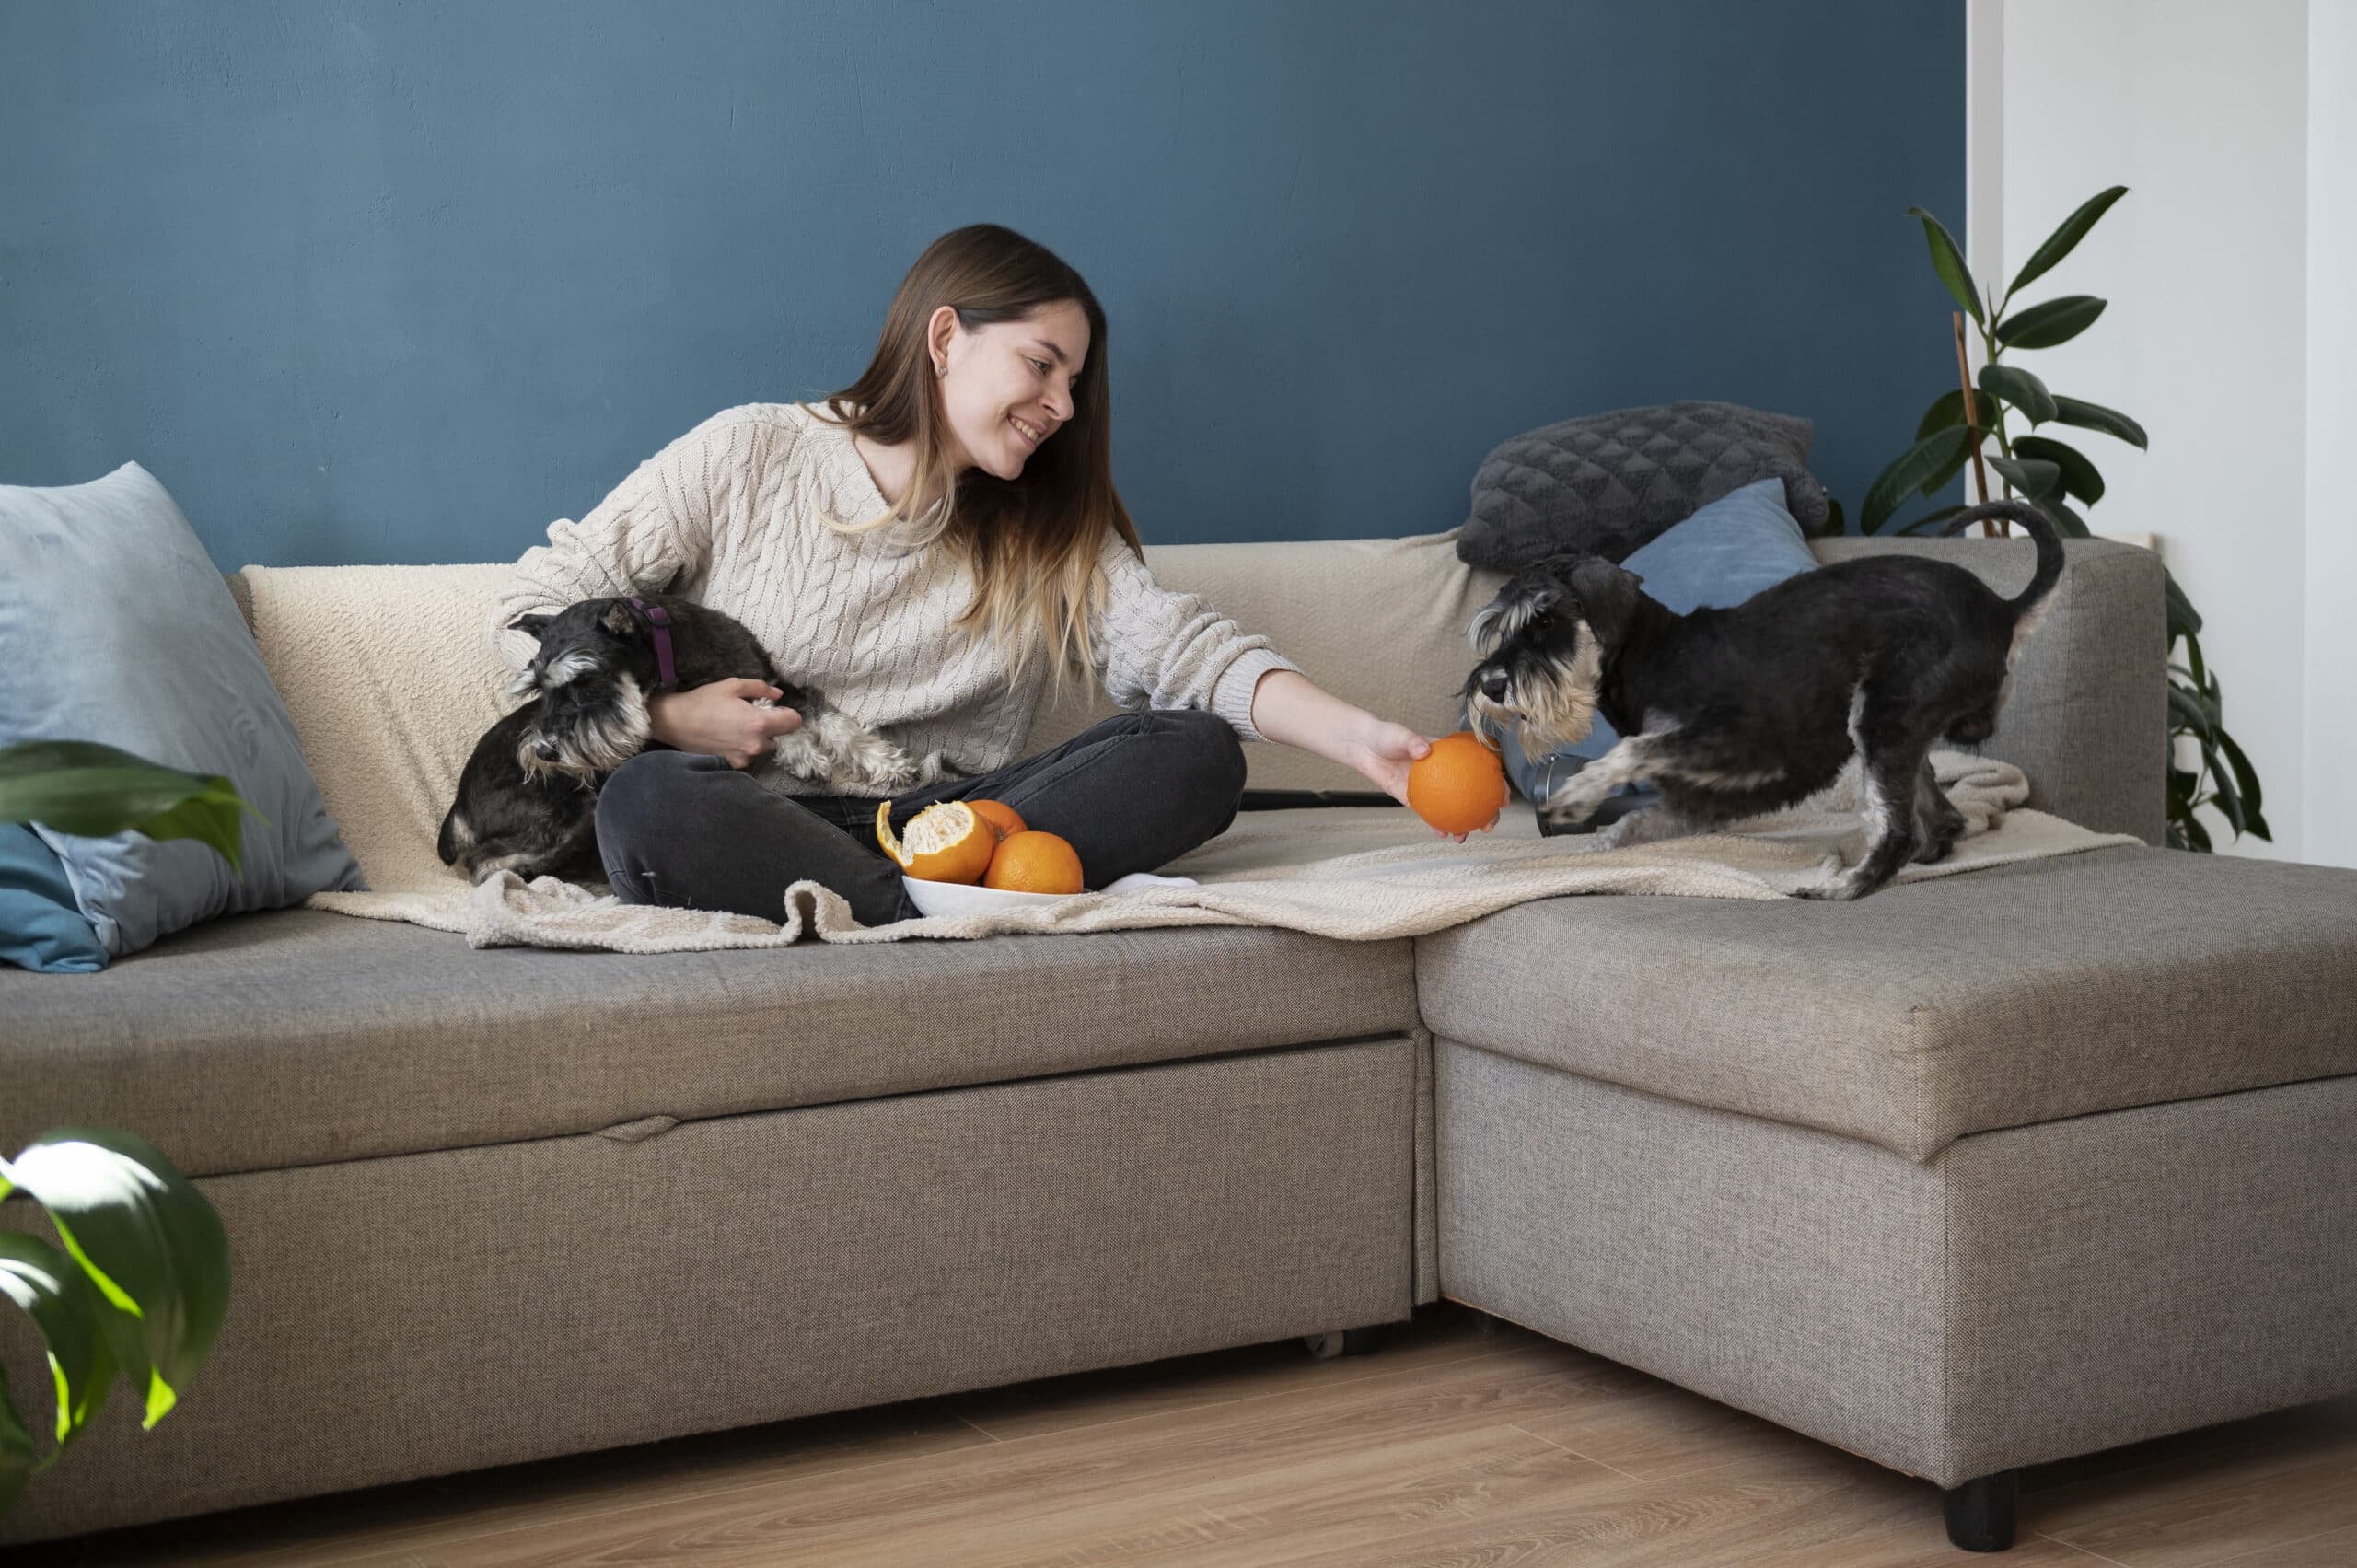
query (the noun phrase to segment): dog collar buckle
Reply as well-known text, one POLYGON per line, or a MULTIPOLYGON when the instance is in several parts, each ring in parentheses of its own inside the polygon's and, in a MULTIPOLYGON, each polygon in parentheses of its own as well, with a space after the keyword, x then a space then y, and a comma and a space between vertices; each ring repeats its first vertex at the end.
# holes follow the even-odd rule
POLYGON ((631 596, 628 601, 647 622, 652 631, 658 668, 657 691, 675 690, 678 682, 670 633, 670 620, 667 610, 660 606, 652 605, 636 596, 631 596))

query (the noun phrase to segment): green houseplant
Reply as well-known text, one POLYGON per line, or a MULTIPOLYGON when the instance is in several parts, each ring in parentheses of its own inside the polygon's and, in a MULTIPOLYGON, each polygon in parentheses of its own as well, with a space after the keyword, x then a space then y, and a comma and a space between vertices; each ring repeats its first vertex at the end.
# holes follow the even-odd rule
MULTIPOLYGON (((1951 321, 1958 366, 1958 385, 1936 397, 1919 422, 1913 444, 1874 480, 1860 508, 1861 531, 1886 530, 1911 497, 1930 498, 1971 465, 1980 501, 1990 499, 1989 473, 1995 471, 2004 497, 2024 499, 2038 506, 2066 537, 2087 537, 2088 526, 2072 503, 2091 508, 2106 492, 2102 474, 2084 453, 2049 432, 2058 425, 2091 432, 2146 449, 2147 435, 2136 421, 2117 410, 2052 392, 2039 377, 2006 360, 2007 353, 2050 348, 2078 336, 2102 315, 2107 301, 2086 294, 2067 296, 2013 308, 2019 291, 2062 261, 2128 188, 2115 185, 2084 203, 2038 248, 2002 295, 1981 296, 1950 232, 1921 206, 1908 209, 1922 225, 1933 269, 1959 309, 1951 321), (1969 373, 1965 337, 1967 316, 1980 332, 1984 362, 1977 380, 1969 373), (1983 453, 1991 437, 1997 452, 1983 453), (2029 428, 2016 435, 2015 419, 2029 428)), ((2199 812, 2212 807, 2234 832, 2270 840, 2259 778, 2223 722, 2223 691, 2200 646, 2200 617, 2172 575, 2165 575, 2167 610, 2165 652, 2167 662, 2167 841, 2173 847, 2207 852, 2213 841, 2199 812)), ((1907 534, 1935 528, 1964 509, 1961 504, 1927 511, 1895 529, 1907 534)))
MULTIPOLYGON (((144 1402, 144 1423, 150 1428, 170 1411, 208 1355, 226 1313, 230 1280, 226 1237, 214 1207, 160 1152, 134 1135, 105 1130, 65 1128, 45 1132, 0 1165, 0 1201, 20 1192, 45 1210, 59 1243, 18 1230, 0 1230, 0 1294, 27 1314, 44 1341, 56 1405, 52 1448, 44 1458, 0 1376, 0 1514, 8 1510, 30 1475, 52 1463, 99 1412, 118 1375, 144 1402)), ((243 804, 227 780, 172 771, 102 745, 46 741, 0 748, 0 823, 37 821, 74 834, 100 835, 134 829, 157 838, 195 838, 238 865, 243 804)))

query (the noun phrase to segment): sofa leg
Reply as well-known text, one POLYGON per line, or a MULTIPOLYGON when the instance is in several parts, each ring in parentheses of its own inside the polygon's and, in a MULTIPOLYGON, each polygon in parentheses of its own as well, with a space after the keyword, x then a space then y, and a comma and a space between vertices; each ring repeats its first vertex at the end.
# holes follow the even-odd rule
POLYGON ((1303 1343, 1312 1356, 1320 1359, 1373 1354, 1381 1347, 1383 1330, 1378 1327, 1367 1327, 1330 1333, 1305 1336, 1303 1343))
POLYGON ((1945 1521, 1951 1543, 1963 1551, 1992 1552, 2009 1550, 2015 1542, 2020 1471, 2014 1469, 1974 1479, 1943 1493, 1945 1521))

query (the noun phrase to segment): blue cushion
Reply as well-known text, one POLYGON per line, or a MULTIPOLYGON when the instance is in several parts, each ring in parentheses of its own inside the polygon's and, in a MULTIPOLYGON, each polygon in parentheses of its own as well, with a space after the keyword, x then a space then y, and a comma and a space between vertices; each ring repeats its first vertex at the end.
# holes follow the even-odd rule
POLYGON ((0 825, 0 962, 41 971, 87 973, 103 969, 110 958, 106 948, 76 906, 70 884, 57 854, 29 828, 12 823, 0 825))
POLYGON ((359 888, 359 869, 327 813, 288 715, 227 588, 183 516, 156 479, 134 464, 79 487, 0 487, 0 745, 29 739, 82 739, 110 745, 168 766, 227 777, 261 816, 244 819, 241 874, 195 840, 153 841, 133 832, 96 840, 34 829, 58 856, 78 909, 110 955, 121 958, 171 932, 218 914, 285 906, 323 889, 359 888))
MULTIPOLYGON (((1751 483, 1701 507, 1627 557, 1621 564, 1643 578, 1644 592, 1681 615, 1701 607, 1727 608, 1817 564, 1802 530, 1787 508, 1783 481, 1774 477, 1751 483)), ((1540 802, 1587 761, 1600 757, 1620 738, 1600 714, 1587 738, 1541 758, 1526 758, 1510 732, 1503 738, 1502 757, 1509 776, 1526 798, 1540 802)))

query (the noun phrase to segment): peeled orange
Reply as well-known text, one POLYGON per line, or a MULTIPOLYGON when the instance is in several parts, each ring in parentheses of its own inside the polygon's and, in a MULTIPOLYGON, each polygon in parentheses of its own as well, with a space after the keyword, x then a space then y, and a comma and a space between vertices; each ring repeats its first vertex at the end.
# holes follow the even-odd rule
POLYGON ((977 883, 988 869, 1000 840, 992 826, 967 803, 960 801, 939 802, 923 808, 907 825, 901 838, 894 838, 889 824, 890 802, 880 802, 876 819, 877 839, 884 851, 910 877, 922 880, 970 884, 977 883))
POLYGON ((1499 757, 1480 738, 1468 730, 1435 738, 1426 757, 1410 763, 1407 792, 1410 807, 1427 823, 1444 833, 1463 834, 1483 830, 1492 823, 1506 801, 1507 786, 1499 757))
POLYGON ((993 830, 999 839, 1027 830, 1027 825, 1019 814, 1012 807, 1000 801, 976 798, 966 801, 993 830))
POLYGON ((1080 858, 1069 842, 1053 833, 1038 830, 1021 830, 1009 835, 997 846, 983 878, 983 886, 1005 890, 1055 894, 1073 894, 1085 890, 1080 858))

